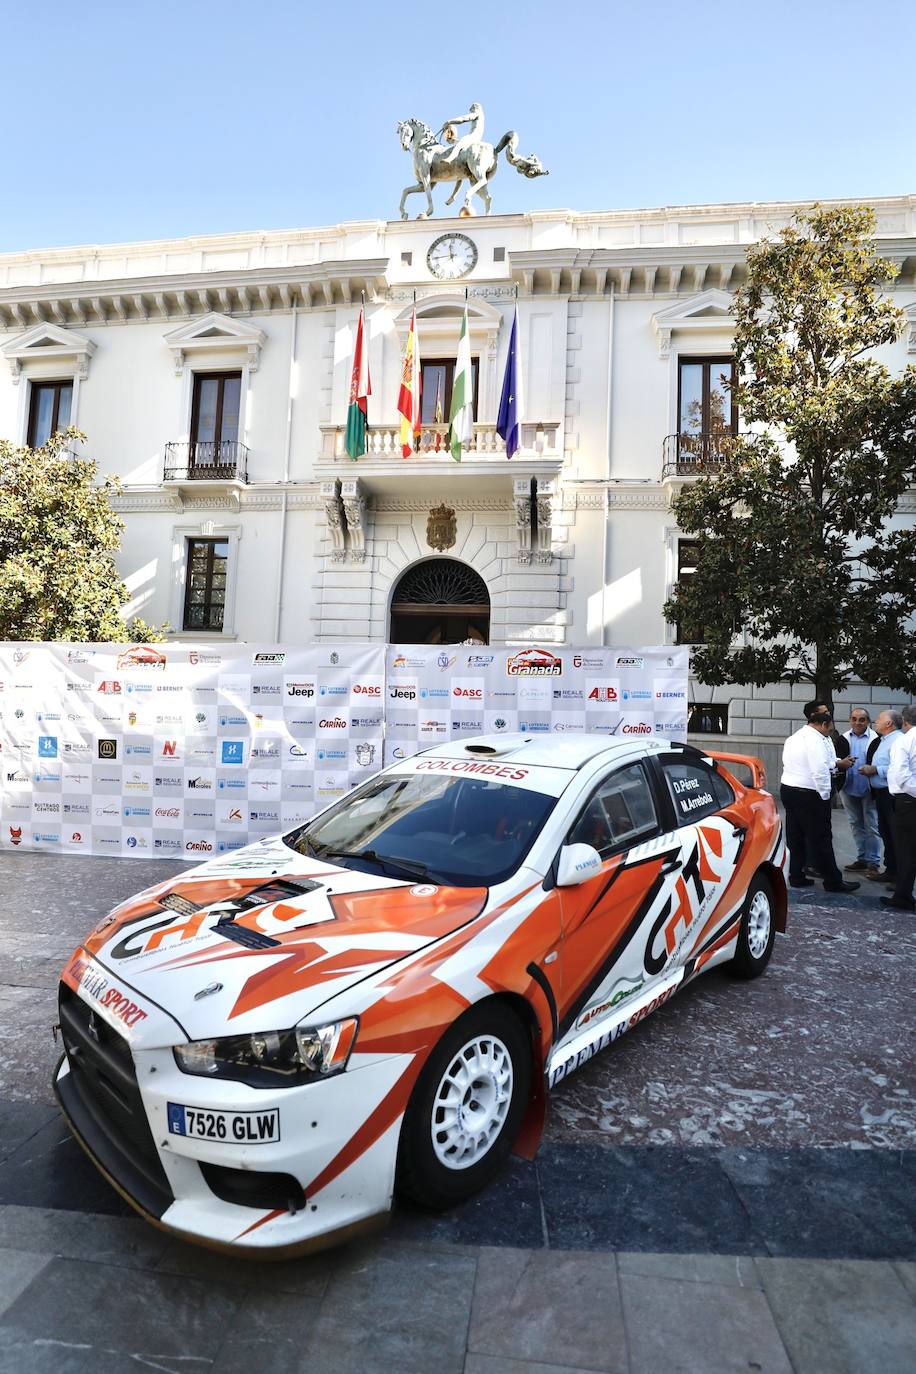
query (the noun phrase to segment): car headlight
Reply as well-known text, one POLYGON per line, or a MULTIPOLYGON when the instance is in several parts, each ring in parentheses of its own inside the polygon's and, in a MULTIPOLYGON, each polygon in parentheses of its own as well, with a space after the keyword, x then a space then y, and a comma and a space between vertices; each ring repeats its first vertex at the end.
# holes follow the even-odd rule
POLYGON ((253 1087, 274 1088, 296 1086, 341 1072, 345 1068, 356 1037, 358 1018, 349 1018, 317 1027, 296 1027, 287 1031, 273 1031, 198 1041, 174 1048, 174 1056, 179 1069, 191 1075, 240 1081, 253 1087))

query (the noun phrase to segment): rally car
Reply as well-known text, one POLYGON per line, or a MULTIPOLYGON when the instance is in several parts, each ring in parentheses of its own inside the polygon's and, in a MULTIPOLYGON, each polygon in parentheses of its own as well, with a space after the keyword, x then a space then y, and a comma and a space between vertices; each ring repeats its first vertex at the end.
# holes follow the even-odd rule
POLYGON ((633 1027, 700 971, 726 962, 740 978, 759 976, 786 921, 785 847, 778 815, 758 760, 707 755, 657 739, 513 734, 446 743, 391 766, 299 828, 198 866, 133 898, 103 917, 61 974, 59 1017, 65 1052, 54 1077, 58 1100, 75 1134, 102 1171, 139 1211, 189 1239, 273 1255, 324 1245, 386 1212, 396 1191, 434 1209, 448 1207, 485 1185, 513 1149, 531 1157, 541 1136, 547 1090, 633 1027))

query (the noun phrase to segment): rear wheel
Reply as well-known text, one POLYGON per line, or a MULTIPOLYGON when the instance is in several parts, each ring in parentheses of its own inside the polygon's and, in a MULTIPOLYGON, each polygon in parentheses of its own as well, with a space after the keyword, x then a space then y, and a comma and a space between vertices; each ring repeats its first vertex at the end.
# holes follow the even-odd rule
POLYGON ((736 953, 728 967, 735 976, 746 979, 752 979, 761 975, 769 962, 775 940, 775 925, 772 887, 768 878, 762 873, 757 873, 748 891, 742 911, 736 953))
POLYGON ((512 1011, 496 1001, 471 1008, 451 1026, 429 1057, 406 1110, 401 1132, 397 1176, 398 1190, 418 1203, 440 1210, 459 1203, 484 1187, 505 1163, 519 1129, 530 1092, 532 1066, 531 1053, 525 1029, 512 1011))

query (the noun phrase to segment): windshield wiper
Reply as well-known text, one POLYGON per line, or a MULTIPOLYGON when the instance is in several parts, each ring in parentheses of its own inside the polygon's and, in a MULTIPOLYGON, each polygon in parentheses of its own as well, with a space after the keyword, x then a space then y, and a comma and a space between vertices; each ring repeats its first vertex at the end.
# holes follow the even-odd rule
POLYGON ((325 848, 316 856, 323 860, 334 858, 347 858, 359 860, 365 860, 376 863, 383 868, 392 867, 398 868, 409 875, 424 878, 428 876, 428 867, 420 861, 415 861, 403 858, 383 856, 373 849, 369 848, 358 851, 352 851, 330 848, 325 848))

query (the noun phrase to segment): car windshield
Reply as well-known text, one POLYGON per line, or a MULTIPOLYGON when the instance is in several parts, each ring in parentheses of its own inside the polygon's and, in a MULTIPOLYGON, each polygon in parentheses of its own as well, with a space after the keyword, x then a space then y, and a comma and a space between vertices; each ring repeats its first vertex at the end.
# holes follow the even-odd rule
POLYGON ((285 842, 302 854, 385 876, 428 880, 456 886, 491 886, 509 878, 521 863, 553 807, 556 799, 539 792, 477 778, 458 778, 424 774, 386 774, 373 779, 320 816, 318 820, 285 836, 285 842))

